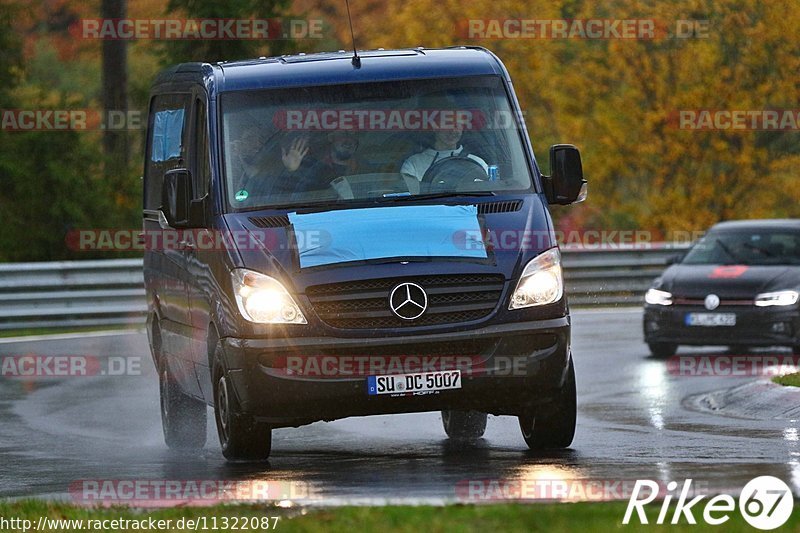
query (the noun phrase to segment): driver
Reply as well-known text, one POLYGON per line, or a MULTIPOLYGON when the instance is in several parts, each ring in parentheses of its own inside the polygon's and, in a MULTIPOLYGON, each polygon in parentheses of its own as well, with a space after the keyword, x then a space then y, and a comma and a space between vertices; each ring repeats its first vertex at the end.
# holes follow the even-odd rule
POLYGON ((464 151, 464 147, 460 143, 463 131, 463 124, 455 120, 454 127, 436 130, 433 141, 433 146, 409 157, 403 164, 400 173, 414 177, 421 182, 426 172, 437 162, 450 157, 467 157, 477 162, 488 176, 488 165, 484 160, 477 156, 464 151))

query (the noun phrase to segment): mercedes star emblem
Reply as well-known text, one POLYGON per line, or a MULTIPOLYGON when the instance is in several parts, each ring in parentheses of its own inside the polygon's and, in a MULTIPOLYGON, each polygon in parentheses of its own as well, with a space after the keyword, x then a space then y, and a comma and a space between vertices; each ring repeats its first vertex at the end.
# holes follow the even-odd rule
POLYGON ((395 287, 391 292, 389 298, 389 304, 393 313, 400 318, 406 320, 413 320, 418 318, 426 311, 428 304, 427 294, 422 287, 414 283, 402 283, 395 287))

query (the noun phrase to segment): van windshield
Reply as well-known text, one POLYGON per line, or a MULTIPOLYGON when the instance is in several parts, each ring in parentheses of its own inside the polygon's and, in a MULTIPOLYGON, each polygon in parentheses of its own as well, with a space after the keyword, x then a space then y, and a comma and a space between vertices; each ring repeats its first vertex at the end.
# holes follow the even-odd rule
POLYGON ((304 205, 330 202, 393 201, 426 195, 489 194, 500 191, 527 190, 532 187, 531 174, 513 110, 501 79, 495 76, 479 76, 466 78, 417 80, 233 92, 221 95, 225 180, 229 204, 234 210, 304 205))

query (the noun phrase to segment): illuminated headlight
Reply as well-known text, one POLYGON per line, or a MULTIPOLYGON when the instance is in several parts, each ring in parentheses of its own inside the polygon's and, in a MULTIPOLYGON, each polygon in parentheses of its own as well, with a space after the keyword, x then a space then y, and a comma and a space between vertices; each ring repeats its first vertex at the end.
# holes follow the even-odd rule
POLYGON ((563 295, 563 278, 560 260, 560 253, 557 247, 544 252, 530 261, 525 267, 510 302, 509 309, 517 309, 553 303, 561 299, 563 295))
POLYGON ((673 304, 672 293, 652 288, 647 291, 645 296, 645 300, 647 304, 656 305, 660 305, 667 306, 673 304))
POLYGON ((787 291, 783 291, 764 293, 757 295, 754 302, 755 306, 761 307, 776 306, 787 306, 796 304, 800 298, 800 292, 789 290, 787 291))
POLYGON ((234 291, 237 304, 240 312, 245 319, 251 322, 270 324, 306 324, 307 322, 298 305, 280 282, 268 276, 245 269, 233 269, 232 274, 234 291))

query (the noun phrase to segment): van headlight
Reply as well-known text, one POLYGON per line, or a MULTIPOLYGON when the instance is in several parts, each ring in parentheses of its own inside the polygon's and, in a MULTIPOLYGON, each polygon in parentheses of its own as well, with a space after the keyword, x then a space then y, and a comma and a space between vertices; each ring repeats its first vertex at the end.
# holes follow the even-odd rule
POLYGON ((525 267, 511 298, 509 309, 517 309, 554 303, 561 299, 563 295, 563 277, 560 259, 560 252, 558 248, 553 248, 542 253, 530 261, 525 267))
POLYGON ((785 291, 781 291, 764 293, 757 295, 754 302, 755 306, 761 307, 776 306, 787 306, 796 304, 800 298, 800 293, 792 290, 787 290, 785 291))
POLYGON ((651 288, 646 292, 645 297, 645 303, 652 305, 657 305, 668 306, 673 304, 673 297, 672 293, 665 291, 657 289, 651 288))
POLYGON ((247 269, 233 269, 232 274, 235 297, 239 310, 243 317, 250 322, 266 324, 308 324, 299 307, 292 297, 280 282, 273 278, 247 269))

